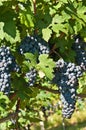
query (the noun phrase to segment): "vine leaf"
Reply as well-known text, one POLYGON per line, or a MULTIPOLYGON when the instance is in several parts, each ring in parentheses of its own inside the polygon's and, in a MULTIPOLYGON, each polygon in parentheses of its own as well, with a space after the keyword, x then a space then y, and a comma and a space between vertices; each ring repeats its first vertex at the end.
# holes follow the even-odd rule
POLYGON ((10 102, 9 98, 5 95, 3 94, 5 93, 0 92, 0 114, 2 110, 4 113, 6 109, 10 102), (5 108, 5 109, 4 110, 4 108, 5 108))
POLYGON ((16 34, 16 29, 15 22, 13 21, 7 21, 4 26, 4 28, 3 26, 4 32, 5 32, 12 37, 15 38, 16 34))
POLYGON ((43 40, 44 38, 47 42, 51 36, 52 32, 51 29, 47 28, 45 28, 42 30, 43 38, 43 40))
POLYGON ((13 38, 17 37, 16 36, 16 27, 14 19, 15 17, 15 13, 11 10, 6 12, 2 15, 1 16, 0 21, 4 22, 4 27, 3 28, 4 32, 5 32, 13 38))
POLYGON ((51 80, 52 79, 54 75, 53 74, 53 68, 55 67, 55 63, 50 57, 49 59, 47 54, 43 54, 39 56, 39 62, 38 66, 40 69, 41 70, 44 72, 47 77, 51 80))
POLYGON ((25 62, 26 66, 31 67, 35 67, 37 63, 36 60, 36 53, 35 55, 31 53, 25 53, 24 55, 26 60, 23 62, 24 64, 25 62), (29 61, 29 62, 28 63, 28 61, 29 61))
POLYGON ((79 92, 77 93, 80 93, 85 94, 86 92, 86 73, 84 73, 82 77, 79 78, 79 87, 77 91, 79 92))
POLYGON ((34 19, 32 13, 31 15, 29 11, 24 11, 22 10, 20 14, 20 22, 26 26, 27 27, 34 27, 34 21, 33 23, 34 19))

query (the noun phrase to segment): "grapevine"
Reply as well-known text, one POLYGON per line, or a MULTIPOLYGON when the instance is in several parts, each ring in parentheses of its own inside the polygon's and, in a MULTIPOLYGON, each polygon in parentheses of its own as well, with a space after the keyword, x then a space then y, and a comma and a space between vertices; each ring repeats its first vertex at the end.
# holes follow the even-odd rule
MULTIPOLYGON (((48 116, 55 114, 57 119, 58 113, 61 120, 63 125, 63 129, 65 130, 64 122, 69 119, 76 115, 79 109, 85 108, 82 106, 82 102, 86 105, 85 99, 86 95, 86 32, 85 28, 86 24, 86 2, 81 0, 42 0, 34 0, 30 1, 26 0, 13 0, 15 1, 7 0, 1 0, 0 3, 0 130, 5 130, 10 129, 15 130, 25 130, 30 129, 30 126, 34 127, 34 124, 40 125, 46 122, 46 124, 42 125, 45 129, 49 129, 51 124, 53 124, 49 122, 47 126, 48 116), (83 101, 78 104, 78 98, 83 101), (41 117, 40 113, 44 114, 45 118, 41 117)), ((59 122, 53 126, 60 124, 60 120, 59 122)), ((67 121, 70 122, 70 120, 67 121)))

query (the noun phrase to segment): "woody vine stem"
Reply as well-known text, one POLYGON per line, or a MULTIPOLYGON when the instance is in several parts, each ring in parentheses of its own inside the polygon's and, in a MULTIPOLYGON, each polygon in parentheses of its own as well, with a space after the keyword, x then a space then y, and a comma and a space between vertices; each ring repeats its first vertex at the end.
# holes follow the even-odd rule
POLYGON ((33 0, 33 10, 35 16, 36 14, 36 0, 33 0))

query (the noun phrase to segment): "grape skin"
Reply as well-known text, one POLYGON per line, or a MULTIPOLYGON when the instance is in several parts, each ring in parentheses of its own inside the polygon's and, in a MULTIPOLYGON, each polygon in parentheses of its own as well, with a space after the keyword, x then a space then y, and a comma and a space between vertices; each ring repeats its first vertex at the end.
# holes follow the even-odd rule
POLYGON ((73 50, 76 52, 76 58, 75 56, 76 64, 80 66, 81 66, 82 70, 85 71, 86 71, 86 43, 84 42, 83 42, 82 38, 78 35, 74 37, 74 41, 75 39, 73 46, 72 45, 73 50))
POLYGON ((10 93, 10 89, 11 85, 10 87, 11 79, 11 74, 9 74, 13 71, 17 71, 18 73, 19 69, 19 66, 16 64, 15 59, 11 53, 10 50, 10 48, 5 46, 1 46, 3 47, 0 47, 0 91, 7 95, 10 93))
POLYGON ((18 49, 21 55, 22 54, 23 54, 27 52, 32 53, 34 54, 38 52, 38 55, 43 54, 49 54, 49 48, 47 42, 40 38, 41 37, 35 36, 26 36, 22 41, 18 49))
POLYGON ((61 93, 60 97, 63 105, 62 109, 62 113, 64 118, 71 118, 71 117, 73 113, 75 108, 76 98, 76 91, 78 83, 78 78, 82 76, 82 70, 80 66, 77 66, 73 63, 69 62, 69 63, 64 61, 63 59, 59 59, 56 63, 56 68, 55 75, 53 81, 53 83, 57 84, 60 92, 61 93))
POLYGON ((26 72, 25 78, 29 79, 28 80, 28 86, 31 86, 29 87, 33 86, 36 80, 37 71, 33 68, 31 69, 30 70, 27 74, 26 72))

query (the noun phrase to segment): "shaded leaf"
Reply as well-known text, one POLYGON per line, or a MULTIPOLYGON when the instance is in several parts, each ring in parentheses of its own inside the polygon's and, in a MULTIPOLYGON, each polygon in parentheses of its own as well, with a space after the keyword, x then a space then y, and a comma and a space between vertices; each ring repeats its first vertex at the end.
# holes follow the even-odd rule
POLYGON ((14 21, 15 15, 15 13, 11 10, 9 10, 7 11, 2 14, 1 15, 0 21, 4 22, 4 27, 3 28, 4 32, 5 32, 12 37, 15 38, 16 34, 16 26, 14 21))
POLYGON ((4 32, 5 32, 12 37, 15 38, 16 34, 16 29, 15 22, 13 21, 7 21, 4 26, 4 28, 3 26, 4 32))

